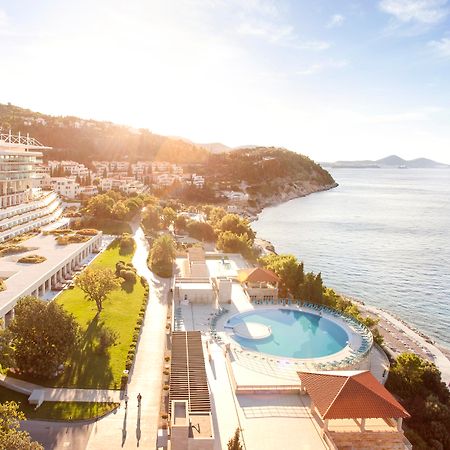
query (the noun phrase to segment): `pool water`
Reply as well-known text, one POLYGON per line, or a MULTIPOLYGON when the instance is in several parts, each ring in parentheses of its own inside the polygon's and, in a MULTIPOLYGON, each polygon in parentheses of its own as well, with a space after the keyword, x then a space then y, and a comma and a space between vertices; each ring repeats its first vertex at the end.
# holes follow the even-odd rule
POLYGON ((328 356, 338 352, 346 346, 348 341, 348 334, 342 327, 328 319, 315 314, 289 309, 277 309, 273 308, 243 313, 233 317, 227 322, 227 327, 232 327, 241 322, 255 322, 269 326, 273 332, 269 338, 254 340, 231 335, 243 348, 276 356, 294 358, 314 358, 328 356))

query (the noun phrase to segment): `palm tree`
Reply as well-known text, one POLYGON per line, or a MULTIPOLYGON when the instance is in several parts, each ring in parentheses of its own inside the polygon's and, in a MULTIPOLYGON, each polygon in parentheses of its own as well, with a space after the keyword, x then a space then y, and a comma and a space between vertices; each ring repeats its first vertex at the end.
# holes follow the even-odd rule
POLYGON ((175 251, 174 242, 172 238, 168 235, 162 235, 154 240, 150 254, 149 263, 152 271, 159 275, 163 277, 170 277, 172 274, 172 268, 173 262, 175 258, 175 251))

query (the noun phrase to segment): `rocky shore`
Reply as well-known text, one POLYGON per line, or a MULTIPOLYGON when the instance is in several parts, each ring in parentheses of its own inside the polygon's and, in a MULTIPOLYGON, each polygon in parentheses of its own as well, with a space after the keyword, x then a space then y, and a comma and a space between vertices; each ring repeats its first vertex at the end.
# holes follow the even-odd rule
POLYGON ((257 220, 258 214, 262 212, 263 209, 271 206, 275 206, 293 199, 307 196, 314 193, 330 190, 338 186, 338 183, 334 183, 326 185, 319 185, 307 182, 308 183, 295 183, 286 185, 281 192, 268 196, 259 195, 254 198, 256 202, 256 206, 252 207, 247 207, 245 211, 248 218, 252 221, 257 220))

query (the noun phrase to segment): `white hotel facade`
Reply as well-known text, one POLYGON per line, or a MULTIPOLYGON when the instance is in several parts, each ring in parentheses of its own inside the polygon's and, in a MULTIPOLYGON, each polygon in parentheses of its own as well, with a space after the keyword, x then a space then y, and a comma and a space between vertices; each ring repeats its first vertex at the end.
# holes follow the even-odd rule
MULTIPOLYGON (((60 198, 55 192, 33 188, 33 180, 36 175, 36 169, 42 158, 42 150, 50 148, 27 136, 9 134, 0 134, 0 244, 12 238, 33 230, 37 230, 54 222, 59 223, 63 210, 60 198)), ((45 235, 41 233, 19 244, 26 246, 29 250, 19 254, 13 254, 0 257, 0 278, 6 288, 0 292, 0 319, 4 319, 3 324, 7 323, 13 315, 15 305, 20 298, 27 295, 44 296, 47 291, 57 288, 59 284, 70 278, 72 273, 91 252, 98 250, 101 244, 102 236, 100 232, 86 242, 70 244, 66 246, 57 245, 54 235, 45 235), (45 256, 46 260, 39 264, 25 264, 17 262, 22 256, 37 254, 45 256)))

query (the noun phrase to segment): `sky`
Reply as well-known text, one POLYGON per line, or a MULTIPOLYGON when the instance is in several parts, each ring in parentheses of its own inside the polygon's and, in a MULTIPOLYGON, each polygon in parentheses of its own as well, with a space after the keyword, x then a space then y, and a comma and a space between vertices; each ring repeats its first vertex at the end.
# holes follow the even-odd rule
POLYGON ((280 146, 305 154, 317 161, 376 159, 395 153, 407 159, 424 156, 450 164, 450 0, 76 0, 0 0, 0 103, 8 102, 47 114, 73 115, 146 128, 160 134, 185 137, 197 143, 220 142, 229 146, 252 145, 280 146))

